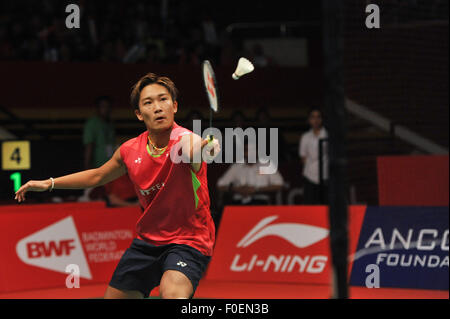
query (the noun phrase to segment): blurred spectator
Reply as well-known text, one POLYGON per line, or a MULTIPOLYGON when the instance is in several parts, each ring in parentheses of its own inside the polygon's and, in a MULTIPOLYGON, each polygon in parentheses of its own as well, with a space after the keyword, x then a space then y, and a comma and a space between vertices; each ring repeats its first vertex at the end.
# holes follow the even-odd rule
MULTIPOLYGON (((278 132, 278 138, 273 142, 277 143, 279 158, 278 156, 280 162, 288 161, 291 157, 289 151, 288 145, 285 139, 283 129, 279 127, 274 123, 274 119, 269 114, 268 108, 264 107, 260 107, 256 112, 255 121, 257 129, 261 128, 265 129, 266 135, 266 153, 270 153, 271 141, 270 128, 276 128, 278 132)), ((259 136, 258 138, 258 144, 259 142, 259 136)))
MULTIPOLYGON (((96 110, 96 114, 88 119, 85 123, 83 131, 84 159, 84 169, 88 169, 100 167, 110 159, 114 151, 115 137, 115 132, 113 124, 111 120, 111 114, 112 100, 107 96, 100 96, 95 100, 96 110)), ((77 201, 90 201, 90 194, 94 189, 89 188, 84 190, 84 194, 77 201)))
MULTIPOLYGON (((236 129, 236 128, 240 128, 245 131, 247 128, 247 120, 243 113, 242 112, 237 110, 238 111, 234 111, 231 115, 231 128, 236 129)), ((235 149, 241 149, 245 147, 245 143, 246 143, 242 136, 243 135, 234 135, 233 138, 233 144, 235 147, 235 149)), ((243 159, 241 158, 237 158, 237 154, 233 153, 233 161, 239 161, 243 159)), ((225 150, 223 150, 225 156, 227 155, 225 150)))
POLYGON ((232 127, 236 128, 239 127, 243 128, 244 130, 246 127, 247 120, 246 118, 242 112, 238 110, 237 110, 233 112, 230 117, 232 127))
POLYGON ((214 47, 219 45, 219 41, 216 29, 215 24, 210 14, 205 14, 203 18, 202 25, 203 29, 204 39, 207 45, 210 46, 214 47))
POLYGON ((134 186, 130 180, 127 173, 119 178, 105 185, 104 185, 106 193, 106 200, 108 206, 116 207, 133 206, 138 205, 138 198, 135 191, 134 186))
POLYGON ((108 161, 113 154, 115 141, 115 130, 111 118, 112 100, 107 96, 102 96, 97 98, 95 102, 96 108, 96 114, 87 120, 85 123, 83 131, 83 143, 85 147, 84 165, 85 169, 95 168, 99 167, 108 161))
POLYGON ((235 51, 235 48, 232 41, 230 39, 226 39, 223 45, 220 55, 220 65, 225 66, 235 66, 237 59, 237 55, 235 51))
POLYGON ((252 61, 256 68, 257 67, 266 67, 274 64, 273 59, 268 56, 264 53, 264 50, 261 44, 257 43, 253 45, 252 50, 252 61))
POLYGON ((218 179, 217 186, 218 190, 222 192, 228 192, 231 196, 230 200, 226 200, 224 204, 241 205, 266 205, 271 204, 271 198, 270 194, 278 192, 282 187, 284 182, 282 176, 278 171, 273 174, 260 174, 259 170, 261 166, 257 159, 256 145, 246 143, 244 154, 244 163, 235 163, 230 166, 223 176, 218 179), (249 163, 252 159, 256 159, 256 163, 249 163))
POLYGON ((203 13, 203 18, 201 23, 203 31, 203 36, 202 40, 204 43, 205 48, 204 49, 206 56, 214 61, 214 63, 218 63, 218 58, 220 55, 220 45, 219 38, 216 26, 213 18, 210 12, 203 13))
POLYGON ((113 181, 102 186, 95 188, 90 192, 88 196, 90 200, 105 200, 107 207, 118 207, 135 206, 139 204, 138 199, 134 187, 127 174, 126 174, 113 181))
POLYGON ((318 108, 312 108, 308 114, 308 121, 311 128, 308 132, 304 133, 301 137, 299 145, 299 153, 303 166, 304 198, 304 204, 310 205, 327 203, 327 185, 326 187, 328 176, 328 154, 326 146, 327 144, 323 142, 323 169, 324 189, 321 190, 319 176, 319 140, 328 138, 327 130, 323 126, 322 111, 318 108))
MULTIPOLYGON (((259 21, 287 21, 298 17, 297 10, 274 10, 272 2, 260 1, 257 5, 240 1, 212 4, 206 1, 187 2, 170 0, 152 1, 132 0, 119 2, 115 1, 80 1, 81 23, 80 29, 67 29, 64 24, 67 14, 64 9, 68 2, 52 0, 44 1, 0 1, 0 59, 23 60, 40 60, 57 61, 70 59, 70 61, 100 61, 123 62, 124 52, 117 54, 113 52, 108 56, 107 52, 114 51, 117 45, 116 40, 121 39, 121 51, 129 52, 138 45, 146 46, 158 39, 166 47, 163 51, 161 44, 157 44, 161 63, 177 63, 175 52, 186 52, 187 59, 181 61, 187 63, 195 63, 199 48, 202 47, 202 54, 217 64, 219 60, 223 65, 234 64, 238 56, 248 56, 249 52, 243 51, 242 38, 234 37, 235 41, 233 49, 229 43, 222 45, 222 38, 227 32, 227 27, 236 22, 253 22, 256 9, 259 21)), ((419 1, 415 0, 384 0, 379 4, 383 9, 385 22, 411 22, 421 20, 439 19, 448 20, 448 1, 442 0, 419 1)), ((264 67, 272 63, 271 58, 266 55, 261 45, 257 44, 253 47, 253 61, 257 67, 264 67)), ((125 61, 146 62, 145 54, 134 60, 130 59, 125 61)), ((304 10, 310 16, 312 12, 304 10)))

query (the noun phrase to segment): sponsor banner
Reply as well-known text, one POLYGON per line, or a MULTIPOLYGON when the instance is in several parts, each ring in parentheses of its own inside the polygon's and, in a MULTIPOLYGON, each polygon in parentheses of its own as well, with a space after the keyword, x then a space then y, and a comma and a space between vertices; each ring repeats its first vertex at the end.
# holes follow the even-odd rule
POLYGON ((430 289, 449 290, 449 230, 448 226, 449 212, 449 207, 369 207, 365 215, 357 250, 353 258, 354 262, 350 281, 350 285, 361 286, 366 286, 368 278, 372 279, 375 274, 380 287, 430 289), (376 267, 377 271, 373 271, 376 267))
MULTIPOLYGON (((207 272, 206 278, 212 280, 271 282, 308 283, 329 284, 331 264, 329 241, 328 210, 327 206, 227 206, 224 211, 218 234, 215 251, 207 272)), ((355 251, 358 237, 365 211, 365 206, 355 206, 349 208, 349 241, 350 253, 355 251)))
POLYGON ((66 287, 66 279, 69 275, 70 271, 65 272, 68 265, 77 265, 79 271, 80 285, 95 283, 105 283, 109 281, 116 266, 123 253, 129 246, 135 235, 135 225, 140 215, 139 207, 115 208, 106 208, 103 203, 71 203, 69 204, 1 206, 0 223, 0 278, 0 292, 6 292, 36 289, 66 287))

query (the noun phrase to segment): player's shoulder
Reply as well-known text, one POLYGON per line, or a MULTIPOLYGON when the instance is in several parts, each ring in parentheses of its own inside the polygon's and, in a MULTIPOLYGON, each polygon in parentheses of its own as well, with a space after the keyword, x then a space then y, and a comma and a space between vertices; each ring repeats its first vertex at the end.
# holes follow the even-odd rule
POLYGON ((147 131, 145 131, 138 136, 130 139, 126 141, 120 145, 120 149, 122 154, 132 149, 139 149, 139 147, 142 143, 146 144, 147 136, 147 131))
POLYGON ((132 138, 128 140, 123 143, 122 142, 122 146, 129 146, 135 144, 141 140, 142 138, 146 133, 147 132, 143 132, 143 133, 136 137, 132 138))
POLYGON ((194 133, 190 130, 177 124, 175 122, 170 135, 170 140, 177 140, 181 137, 185 135, 189 135, 194 133))

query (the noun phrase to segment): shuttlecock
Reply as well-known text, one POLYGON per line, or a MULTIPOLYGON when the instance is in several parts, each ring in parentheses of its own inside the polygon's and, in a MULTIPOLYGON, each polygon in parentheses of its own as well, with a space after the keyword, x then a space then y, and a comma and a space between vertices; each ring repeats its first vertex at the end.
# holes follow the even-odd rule
POLYGON ((238 62, 238 63, 237 67, 235 71, 232 75, 233 80, 237 80, 242 76, 253 71, 254 69, 254 67, 252 63, 247 59, 243 57, 241 57, 238 62))

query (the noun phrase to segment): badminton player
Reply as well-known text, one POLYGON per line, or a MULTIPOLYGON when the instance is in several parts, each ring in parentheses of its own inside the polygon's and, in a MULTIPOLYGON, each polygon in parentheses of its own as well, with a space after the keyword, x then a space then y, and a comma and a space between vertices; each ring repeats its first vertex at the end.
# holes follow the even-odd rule
POLYGON ((137 118, 145 124, 147 130, 138 136, 123 143, 115 152, 110 160, 100 167, 46 180, 30 180, 16 192, 15 199, 21 202, 25 200, 25 193, 29 191, 43 191, 57 189, 79 189, 103 185, 127 173, 134 185, 143 213, 137 223, 137 235, 120 260, 105 293, 105 298, 146 298, 153 288, 159 285, 161 298, 192 298, 199 281, 203 274, 212 255, 215 236, 214 224, 209 210, 210 202, 207 184, 207 165, 202 155, 202 149, 209 143, 213 143, 215 155, 221 150, 217 140, 209 141, 176 124, 173 118, 178 108, 176 87, 169 78, 149 73, 140 79, 133 87, 131 95, 131 103, 137 118), (188 159, 177 163, 171 159, 170 151, 175 145, 182 148, 182 154, 188 159))

